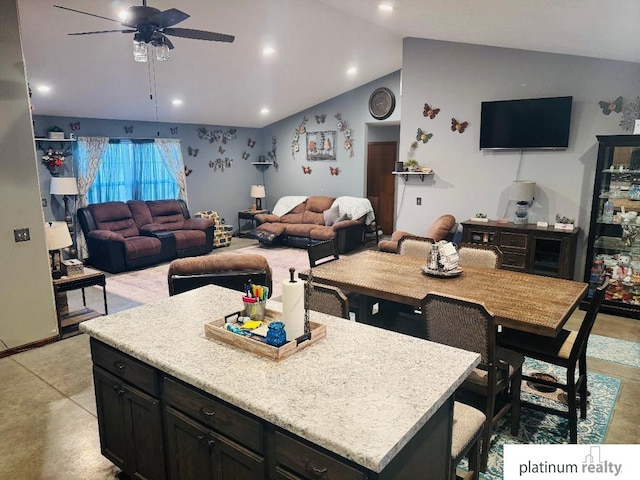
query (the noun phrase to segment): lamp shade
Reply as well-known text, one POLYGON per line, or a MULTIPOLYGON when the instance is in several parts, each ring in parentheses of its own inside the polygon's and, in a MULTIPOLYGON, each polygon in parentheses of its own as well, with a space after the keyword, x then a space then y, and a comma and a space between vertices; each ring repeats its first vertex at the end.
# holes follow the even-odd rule
POLYGON ((72 241, 68 227, 66 222, 45 222, 45 237, 47 248, 49 251, 61 249, 72 245, 72 241))
POLYGON ((251 187, 250 196, 253 198, 265 198, 266 194, 265 193, 265 187, 262 185, 252 185, 251 187))
POLYGON ((531 181, 514 181, 511 187, 509 199, 518 202, 532 202, 535 196, 535 189, 536 183, 531 181))
POLYGON ((78 193, 77 185, 75 177, 52 177, 50 187, 50 195, 77 195, 78 193))

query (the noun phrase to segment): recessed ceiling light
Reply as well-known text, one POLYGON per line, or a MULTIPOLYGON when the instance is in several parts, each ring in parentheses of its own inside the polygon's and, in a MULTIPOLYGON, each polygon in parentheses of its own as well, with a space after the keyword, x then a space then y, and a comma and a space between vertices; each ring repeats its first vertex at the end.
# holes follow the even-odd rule
POLYGON ((378 5, 378 9, 381 11, 386 12, 390 12, 394 10, 394 9, 393 5, 385 3, 382 3, 378 5))
POLYGON ((43 93, 47 93, 50 92, 51 88, 49 86, 45 85, 39 85, 37 88, 38 91, 43 93))
POLYGON ((348 69, 346 73, 351 76, 356 74, 357 72, 357 68, 353 66, 349 68, 348 69))
POLYGON ((275 53, 275 49, 273 47, 269 46, 268 46, 264 48, 262 52, 264 56, 270 56, 274 54, 275 53))
POLYGON ((178 106, 183 104, 183 101, 179 99, 175 99, 171 101, 174 106, 178 106))
POLYGON ((264 115, 265 115, 269 113, 269 109, 265 107, 260 110, 260 113, 264 115))

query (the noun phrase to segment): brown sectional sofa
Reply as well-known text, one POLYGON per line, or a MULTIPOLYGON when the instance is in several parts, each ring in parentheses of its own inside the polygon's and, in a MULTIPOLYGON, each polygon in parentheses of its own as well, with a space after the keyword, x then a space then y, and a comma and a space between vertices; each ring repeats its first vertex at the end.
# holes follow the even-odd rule
POLYGON ((78 209, 78 217, 87 245, 89 256, 85 263, 99 269, 114 273, 155 264, 175 258, 199 255, 210 252, 213 247, 213 238, 214 222, 206 218, 191 218, 186 203, 182 200, 168 200, 146 201, 132 200, 127 202, 109 202, 94 204, 78 209))
POLYGON ((282 244, 294 247, 305 248, 311 244, 335 238, 338 245, 339 253, 345 253, 362 245, 364 237, 365 217, 350 219, 338 216, 331 209, 336 199, 328 196, 309 196, 307 200, 299 204, 289 212, 280 216, 272 214, 260 214, 256 215, 257 226, 252 235, 262 243, 273 244, 282 244))

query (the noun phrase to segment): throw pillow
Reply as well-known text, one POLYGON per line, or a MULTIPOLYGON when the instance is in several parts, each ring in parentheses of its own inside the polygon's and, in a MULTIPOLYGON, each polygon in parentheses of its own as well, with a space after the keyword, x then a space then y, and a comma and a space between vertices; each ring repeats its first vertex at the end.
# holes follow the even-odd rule
POLYGON ((337 220, 340 216, 339 208, 337 205, 328 209, 323 212, 325 226, 332 226, 337 220))

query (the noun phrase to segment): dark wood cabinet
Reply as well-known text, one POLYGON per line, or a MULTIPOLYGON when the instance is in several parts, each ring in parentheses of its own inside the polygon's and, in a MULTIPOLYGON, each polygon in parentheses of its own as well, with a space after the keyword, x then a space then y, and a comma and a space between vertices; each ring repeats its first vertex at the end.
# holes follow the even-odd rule
POLYGON ((236 443, 220 435, 171 407, 167 407, 165 414, 167 429, 167 446, 170 472, 172 479, 225 480, 259 480, 265 478, 265 459, 236 443))
POLYGON ((132 478, 155 480, 165 479, 162 422, 160 401, 119 378, 106 372, 99 367, 94 367, 94 378, 101 450, 104 455, 132 478))
POLYGON ((568 279, 573 279, 575 261, 577 237, 580 229, 576 227, 572 230, 560 230, 553 227, 538 227, 534 225, 501 224, 494 221, 484 222, 475 222, 470 220, 462 223, 463 227, 462 241, 468 243, 486 244, 498 246, 503 254, 502 269, 568 279))

